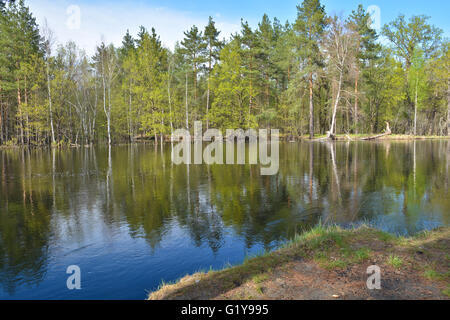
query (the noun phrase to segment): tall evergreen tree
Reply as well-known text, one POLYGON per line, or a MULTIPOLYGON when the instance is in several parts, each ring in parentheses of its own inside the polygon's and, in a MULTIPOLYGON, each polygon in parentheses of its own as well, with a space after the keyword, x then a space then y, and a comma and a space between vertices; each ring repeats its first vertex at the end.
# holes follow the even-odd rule
POLYGON ((371 16, 367 11, 366 12, 360 3, 356 11, 354 10, 349 17, 348 22, 348 26, 354 33, 355 41, 356 39, 354 70, 354 98, 353 121, 353 129, 356 134, 358 133, 358 113, 360 77, 361 70, 368 66, 373 65, 373 63, 378 57, 380 49, 380 45, 377 43, 378 35, 376 31, 370 27, 371 16))
POLYGON ((297 33, 299 53, 304 61, 305 67, 305 72, 308 76, 309 86, 309 135, 311 140, 314 136, 314 115, 313 92, 313 87, 314 75, 322 65, 320 54, 319 46, 326 27, 326 17, 324 5, 321 5, 320 0, 304 0, 302 4, 297 7, 298 13, 294 28, 297 33))
POLYGON ((182 51, 186 56, 188 61, 192 68, 193 83, 194 89, 194 102, 197 103, 197 91, 198 73, 202 65, 205 61, 205 52, 207 45, 204 40, 203 36, 196 26, 192 26, 189 31, 184 32, 185 38, 181 41, 182 51))
POLYGON ((220 31, 216 30, 215 23, 212 18, 213 17, 209 17, 208 25, 205 28, 204 34, 204 38, 206 43, 207 59, 208 64, 207 67, 207 91, 206 114, 206 125, 207 129, 209 128, 208 111, 209 113, 211 97, 210 92, 210 81, 211 73, 215 63, 219 58, 220 51, 223 46, 223 42, 219 40, 220 31))
POLYGON ((241 20, 241 34, 235 36, 234 38, 237 42, 241 44, 242 52, 242 62, 244 66, 245 76, 247 77, 249 84, 249 89, 248 93, 249 99, 249 107, 248 105, 249 115, 251 115, 253 110, 257 108, 256 98, 260 92, 261 87, 260 74, 258 70, 258 65, 259 63, 258 58, 260 45, 258 36, 252 29, 249 25, 247 21, 241 20))
POLYGON ((250 79, 246 76, 247 72, 246 67, 243 61, 245 57, 242 50, 242 45, 238 36, 225 46, 221 52, 221 63, 214 69, 213 84, 215 100, 214 100, 210 114, 210 121, 217 127, 221 129, 240 128, 253 128, 256 124, 256 117, 251 114, 249 101, 250 85, 250 79))

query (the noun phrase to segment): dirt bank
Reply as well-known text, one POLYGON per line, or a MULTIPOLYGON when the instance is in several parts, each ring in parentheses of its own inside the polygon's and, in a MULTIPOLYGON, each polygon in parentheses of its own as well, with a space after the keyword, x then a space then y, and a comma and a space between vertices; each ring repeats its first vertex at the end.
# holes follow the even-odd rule
POLYGON ((299 236, 284 247, 276 251, 247 260, 241 265, 218 271, 211 271, 207 273, 199 273, 185 277, 174 284, 162 285, 159 290, 150 294, 149 299, 272 299, 450 299, 450 227, 442 228, 429 232, 425 232, 411 238, 396 237, 364 226, 354 230, 343 230, 337 227, 318 227, 299 236), (381 271, 381 290, 368 290, 366 283, 368 277, 367 266, 378 265, 381 271))

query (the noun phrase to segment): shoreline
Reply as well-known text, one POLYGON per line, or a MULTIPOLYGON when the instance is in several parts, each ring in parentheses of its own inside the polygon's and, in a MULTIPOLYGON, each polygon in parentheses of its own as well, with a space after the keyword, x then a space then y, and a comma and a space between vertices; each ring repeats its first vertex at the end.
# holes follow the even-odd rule
MULTIPOLYGON (((328 142, 340 142, 344 141, 349 142, 365 142, 388 141, 412 141, 435 140, 450 140, 450 136, 421 136, 399 135, 391 135, 378 138, 374 140, 361 140, 361 138, 369 137, 371 135, 361 134, 356 135, 336 135, 334 140, 325 140, 328 142)), ((100 145, 105 145, 101 143, 95 143, 97 144, 81 145, 69 145, 67 144, 55 146, 45 145, 0 145, 0 150, 13 149, 22 149, 26 148, 30 149, 34 149, 38 148, 42 149, 46 148, 65 149, 91 148, 100 145)), ((280 135, 280 141, 285 142, 324 142, 325 135, 321 135, 315 136, 312 140, 305 136, 292 137, 290 138, 284 135, 280 135)), ((135 145, 155 145, 154 140, 144 140, 142 141, 137 141, 133 143, 122 142, 110 144, 112 146, 135 145)), ((170 144, 170 140, 166 139, 163 144, 170 144)), ((160 142, 156 143, 159 147, 160 142)))
MULTIPOLYGON (((335 140, 331 140, 329 141, 339 141, 354 142, 363 141, 367 142, 382 141, 408 141, 431 140, 449 140, 450 136, 415 136, 398 134, 394 134, 388 135, 372 140, 362 140, 362 138, 367 138, 371 136, 370 134, 347 135, 341 134, 335 136, 335 140)), ((322 139, 326 138, 326 135, 322 135, 314 138, 316 139, 310 140, 306 138, 302 139, 302 141, 315 141, 318 139, 322 139)))
POLYGON ((432 231, 426 231, 412 237, 397 237, 387 233, 364 226, 355 229, 345 230, 335 226, 329 227, 318 226, 310 231, 297 236, 291 241, 275 251, 247 259, 241 264, 217 271, 201 272, 186 276, 172 284, 163 284, 148 296, 148 300, 216 300, 277 300, 281 299, 306 300, 312 299, 325 300, 355 299, 359 300, 374 299, 450 299, 450 227, 442 227, 432 231), (367 266, 378 265, 381 271, 381 290, 367 290, 367 266))

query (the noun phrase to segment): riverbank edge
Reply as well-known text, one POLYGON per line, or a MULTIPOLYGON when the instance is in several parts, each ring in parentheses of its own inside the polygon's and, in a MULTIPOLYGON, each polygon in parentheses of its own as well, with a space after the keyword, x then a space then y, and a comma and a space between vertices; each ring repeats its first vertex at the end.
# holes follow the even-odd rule
MULTIPOLYGON (((436 140, 449 140, 450 136, 416 136, 410 135, 392 134, 390 135, 386 135, 373 140, 365 140, 368 141, 403 141, 436 140)), ((366 134, 352 134, 348 135, 344 134, 339 134, 335 136, 335 141, 365 141, 361 139, 369 138, 374 135, 366 134)), ((320 135, 322 136, 317 136, 312 140, 317 139, 321 139, 326 138, 326 135, 320 135)), ((308 140, 310 141, 308 137, 300 137, 300 141, 308 140)))
MULTIPOLYGON (((416 291, 406 287, 403 291, 395 287, 375 291, 377 295, 373 298, 364 281, 358 280, 359 290, 352 289, 353 294, 352 299, 422 299, 450 299, 450 227, 443 227, 430 231, 422 232, 412 237, 398 237, 369 227, 364 225, 354 229, 343 229, 337 226, 326 227, 319 225, 311 230, 300 234, 277 250, 246 259, 242 264, 216 271, 200 272, 186 276, 173 283, 163 283, 156 291, 149 293, 148 300, 167 300, 180 299, 187 300, 230 299, 234 300, 259 299, 336 299, 341 295, 327 295, 333 288, 333 277, 339 274, 339 282, 352 283, 355 279, 354 271, 364 273, 355 278, 367 277, 366 268, 374 264, 379 266, 384 272, 384 278, 395 277, 398 283, 414 283, 416 291), (288 275, 287 281, 302 274, 305 282, 307 273, 300 269, 306 265, 310 268, 318 268, 312 274, 312 282, 317 283, 327 283, 325 292, 315 292, 314 296, 308 296, 308 291, 301 295, 303 288, 301 282, 294 295, 288 290, 274 288, 282 277, 288 275), (431 297, 421 293, 421 289, 433 293, 431 297)), ((345 297, 345 288, 340 287, 338 291, 345 297)))
MULTIPOLYGON (((44 145, 12 145, 10 144, 0 145, 0 150, 5 149, 39 148, 53 148, 57 149, 82 148, 88 148, 93 147, 96 145, 106 145, 103 143, 98 143, 94 144, 85 145, 71 144, 61 144, 56 146, 44 145)), ((450 136, 422 136, 400 135, 392 134, 394 135, 384 136, 371 141, 398 141, 431 140, 450 140, 450 136)), ((281 141, 290 142, 298 142, 302 141, 309 142, 315 142, 318 140, 326 138, 326 135, 317 135, 312 140, 307 136, 297 136, 295 137, 287 135, 280 135, 279 137, 281 141)), ((347 135, 339 134, 335 136, 335 141, 362 141, 361 139, 369 137, 371 136, 368 134, 353 134, 347 135)), ((155 144, 153 140, 142 140, 131 143, 121 142, 112 144, 112 146, 118 146, 134 144, 155 144)), ((163 143, 169 143, 171 139, 165 138, 163 143)), ((160 143, 158 140, 158 146, 160 143)))

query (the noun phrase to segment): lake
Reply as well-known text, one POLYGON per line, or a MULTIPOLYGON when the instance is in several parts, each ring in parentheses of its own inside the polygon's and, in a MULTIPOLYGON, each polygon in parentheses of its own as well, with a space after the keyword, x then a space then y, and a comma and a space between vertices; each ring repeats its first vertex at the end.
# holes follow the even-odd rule
POLYGON ((170 146, 136 145, 71 149, 0 149, 0 299, 145 299, 148 291, 155 290, 162 281, 169 282, 191 273, 241 263, 246 257, 276 248, 299 232, 320 223, 335 223, 345 227, 366 223, 393 234, 410 235, 450 223, 450 140, 429 141, 338 142, 334 143, 280 143, 279 173, 273 176, 261 176, 259 165, 173 165, 171 159, 170 146), (81 290, 68 290, 66 268, 75 264, 81 268, 81 290))

